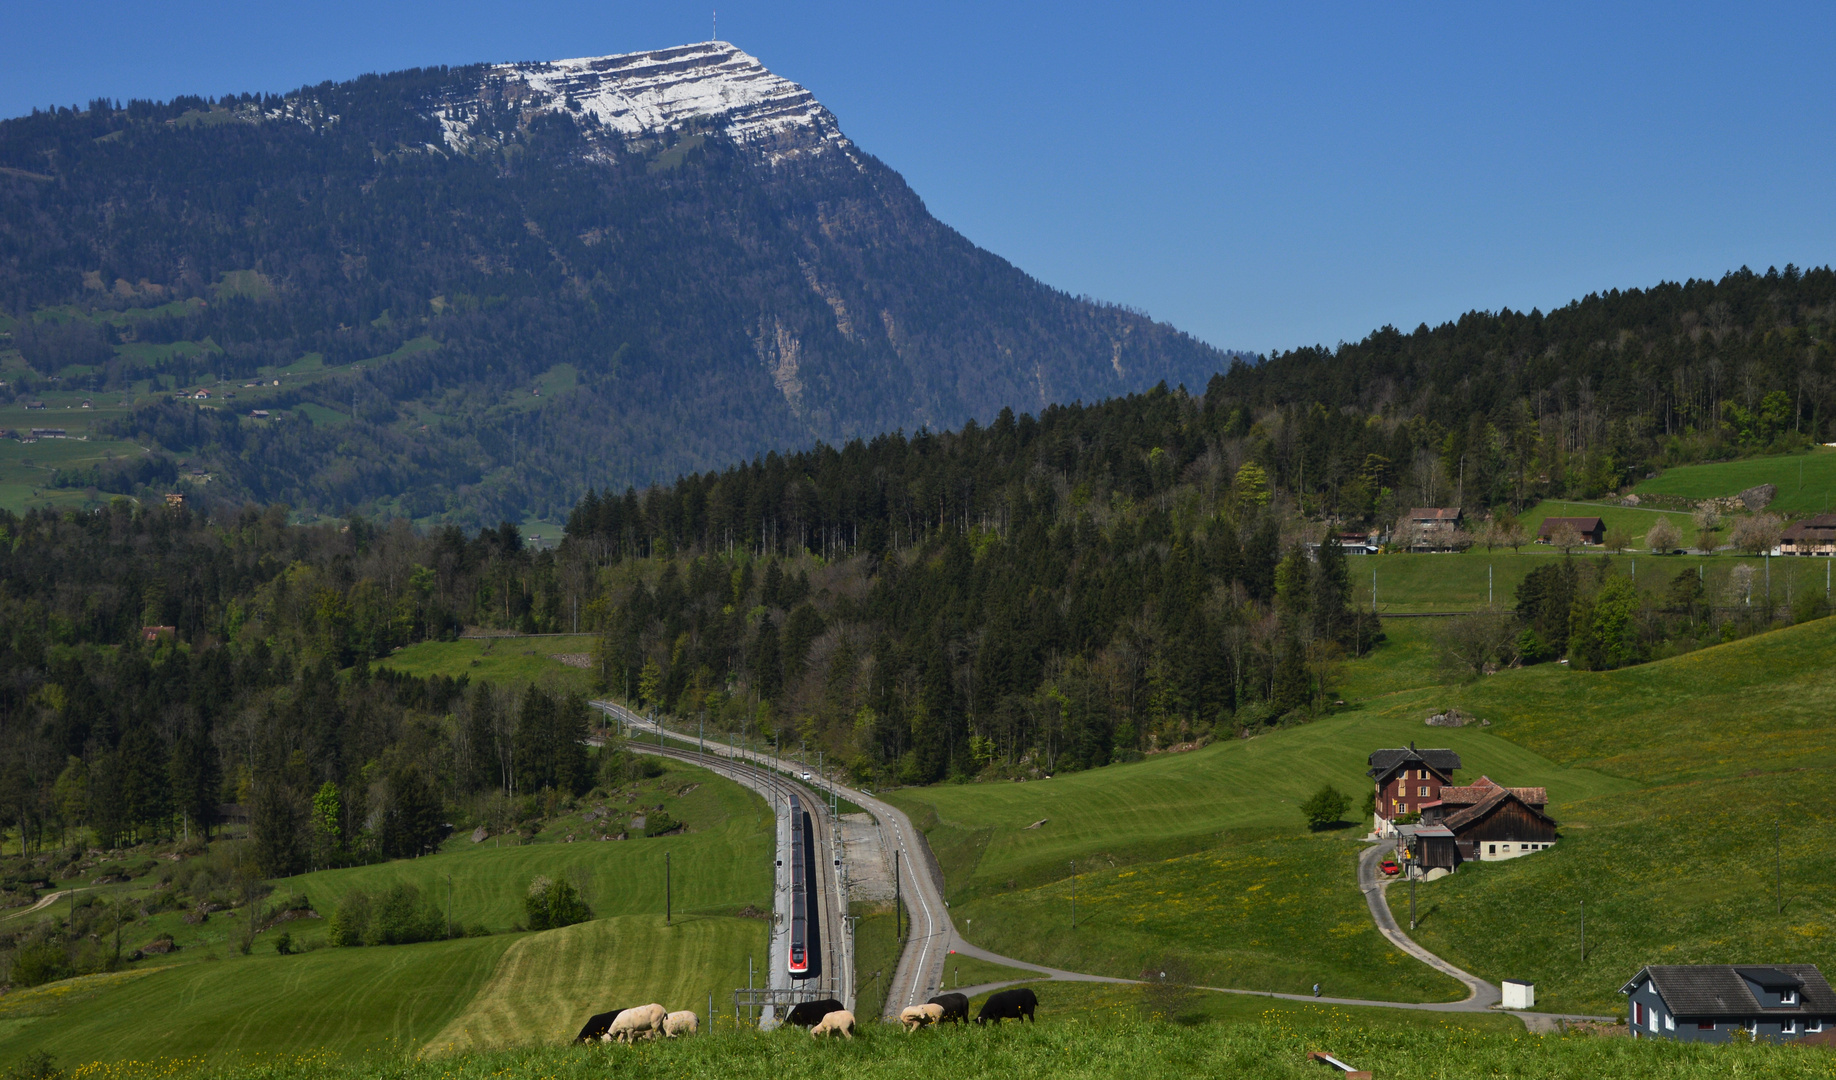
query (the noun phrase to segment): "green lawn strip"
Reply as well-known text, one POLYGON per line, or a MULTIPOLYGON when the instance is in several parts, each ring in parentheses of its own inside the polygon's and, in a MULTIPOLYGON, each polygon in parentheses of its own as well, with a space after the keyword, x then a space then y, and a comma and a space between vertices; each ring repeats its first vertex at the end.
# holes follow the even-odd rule
MULTIPOLYGON (((1517 554, 1503 548, 1489 552, 1477 546, 1464 553, 1379 555, 1348 560, 1354 607, 1369 611, 1374 572, 1379 613, 1463 612, 1484 609, 1489 601, 1502 609, 1516 606, 1515 590, 1529 572, 1564 556, 1554 549, 1527 547, 1517 554)), ((1629 575, 1642 589, 1662 591, 1678 573, 1704 566, 1712 577, 1724 577, 1731 568, 1743 562, 1763 569, 1763 561, 1730 553, 1711 556, 1655 556, 1645 553, 1602 554, 1592 551, 1574 555, 1578 559, 1609 558, 1614 573, 1629 575)), ((1794 572, 1806 576, 1804 580, 1821 590, 1824 572, 1820 560, 1773 559, 1775 575, 1787 571, 1787 564, 1797 564, 1794 572)))
POLYGON ((1631 788, 1626 781, 1562 766, 1480 728, 1440 729, 1423 727, 1424 707, 1451 696, 1428 690, 1419 707, 1356 710, 1251 739, 1225 739, 1190 753, 1155 755, 1144 761, 1024 783, 998 783, 902 789, 884 794, 907 811, 928 836, 944 870, 952 904, 1005 890, 1008 880, 1025 889, 1068 876, 1070 860, 1098 857, 1121 864, 1175 856, 1216 846, 1224 833, 1265 830, 1294 835, 1304 827, 1298 805, 1327 782, 1361 802, 1369 751, 1416 742, 1460 750, 1470 776, 1486 773, 1513 783, 1547 785, 1558 810, 1565 801, 1631 788))
MULTIPOLYGON (((524 895, 535 876, 577 878, 586 884, 589 904, 598 916, 662 913, 665 900, 665 852, 669 853, 675 911, 730 914, 748 905, 770 910, 772 885, 773 816, 764 801, 739 786, 700 769, 682 765, 667 774, 667 783, 700 785, 674 805, 691 827, 704 823, 702 830, 642 840, 518 843, 515 835, 471 843, 468 837, 458 838, 439 853, 412 860, 394 860, 376 865, 311 873, 276 882, 277 893, 303 892, 328 919, 341 896, 355 889, 377 895, 398 882, 412 884, 446 907, 450 880, 452 920, 463 927, 479 923, 499 931, 524 921, 524 895)), ((608 800, 616 824, 642 805, 608 800)), ((576 835, 590 835, 591 826, 582 826, 576 835)))
MULTIPOLYGON (((857 901, 850 904, 850 914, 856 917, 854 928, 854 954, 856 985, 856 1017, 863 1022, 876 1021, 883 1013, 886 997, 902 947, 902 939, 895 936, 895 919, 892 902, 870 903, 857 901)), ((902 924, 900 928, 909 933, 909 927, 902 924)))
POLYGON ((1649 528, 1660 519, 1667 519, 1679 532, 1681 539, 1677 547, 1696 547, 1696 529, 1691 513, 1620 505, 1615 501, 1575 501, 1547 500, 1525 511, 1518 519, 1532 540, 1546 517, 1599 517, 1604 521, 1609 532, 1623 532, 1633 545, 1642 545, 1649 528))
POLYGON ((1075 971, 1129 978, 1176 963, 1186 966, 1197 984, 1302 994, 1318 983, 1326 995, 1392 1001, 1452 1001, 1466 996, 1465 988, 1389 945, 1376 930, 1355 880, 1355 860, 1362 847, 1345 832, 1320 836, 1284 836, 1244 840, 1178 858, 1113 867, 1100 858, 1085 866, 1076 879, 1076 929, 1071 928, 1071 879, 952 905, 952 916, 968 940, 1002 953, 1075 971))
POLYGON ((91 976, 0 999, 0 1021, 17 1008, 36 1013, 0 1027, 0 1060, 15 1061, 31 1050, 44 1050, 61 1062, 178 1059, 223 1055, 260 1058, 289 1054, 352 1057, 377 1054, 392 1060, 415 1051, 450 1021, 485 983, 512 936, 366 949, 324 949, 297 956, 264 955, 166 968, 116 982, 101 993, 88 994, 82 984, 120 976, 91 976), (64 1006, 46 1005, 64 992, 64 1006))
MULTIPOLYGON (((1454 1013, 1386 1008, 1302 1003, 1256 995, 1219 993, 1192 987, 1157 993, 1137 985, 1042 980, 1027 983, 1039 999, 1036 1024, 1125 1025, 1145 1020, 1164 1020, 1188 1027, 1203 1024, 1269 1024, 1368 1029, 1433 1029, 1482 1032, 1523 1033, 1523 1025, 1519 1019, 1494 1013, 1454 1013)), ((975 1016, 988 993, 971 998, 971 1017, 975 1016)))
POLYGON ((453 678, 466 675, 474 682, 487 681, 500 686, 540 685, 553 690, 587 693, 593 688, 591 671, 567 665, 553 658, 558 654, 592 654, 594 635, 570 635, 551 637, 503 637, 420 643, 399 649, 377 663, 419 678, 439 674, 453 678))
POLYGON ((568 1043, 588 1017, 600 1011, 655 1002, 672 1011, 691 1010, 710 1023, 709 1003, 730 1027, 734 987, 744 986, 749 955, 762 964, 769 959, 769 921, 761 919, 683 915, 667 926, 662 915, 645 914, 603 919, 542 933, 522 935, 503 953, 490 977, 467 1006, 426 1043, 425 1052, 434 1055, 528 1044, 568 1043))
MULTIPOLYGON (((1836 843, 1836 809, 1828 797, 1836 771, 1819 770, 1671 785, 1584 801, 1568 808, 1559 842, 1548 851, 1502 863, 1468 863, 1452 876, 1418 886, 1416 940, 1448 960, 1489 977, 1535 981, 1539 1009, 1614 1015, 1625 1007, 1617 989, 1644 965, 1655 963, 1819 963, 1827 966, 1836 940, 1836 878, 1829 872, 1828 853, 1836 843), (1785 909, 1780 914, 1775 897, 1775 872, 1780 874, 1785 909), (1585 906, 1587 957, 1580 956, 1582 902, 1585 906), (1775 864, 1774 825, 1780 828, 1779 858, 1775 864)), ((1407 926, 1408 887, 1395 884, 1387 891, 1393 912, 1407 926)))
MULTIPOLYGON (((545 1047, 485 1054, 405 1060, 391 1056, 344 1064, 313 1057, 276 1056, 255 1064, 208 1064, 190 1075, 229 1080, 599 1080, 680 1080, 703 1077, 743 1080, 910 1080, 914 1077, 1169 1080, 1215 1077, 1237 1080, 1318 1080, 1327 1070, 1306 1055, 1324 1049, 1380 1077, 1464 1078, 1686 1080, 1747 1076, 1786 1080, 1829 1077, 1830 1060, 1823 1049, 1768 1045, 1718 1046, 1600 1036, 1536 1037, 1517 1032, 1479 1030, 1441 1017, 1424 1024, 1365 1022, 1363 1017, 1270 1011, 1260 1022, 1194 1026, 1130 1019, 935 1030, 908 1036, 889 1025, 863 1023, 854 1039, 815 1040, 796 1027, 768 1033, 730 1032, 629 1046, 545 1047)), ((181 1071, 168 1062, 154 1061, 97 1070, 111 1080, 160 1080, 181 1071)))
POLYGON ((1445 625, 1444 620, 1391 618, 1382 622, 1385 639, 1382 645, 1365 656, 1347 662, 1339 679, 1331 684, 1331 692, 1338 698, 1353 704, 1386 695, 1435 685, 1441 681, 1440 647, 1438 637, 1445 625))
POLYGON ((995 963, 960 954, 953 953, 947 958, 943 986, 947 990, 1017 979, 1037 979, 1038 973, 1028 970, 995 963))
POLYGON ((1768 510, 1785 514, 1813 514, 1836 508, 1836 450, 1818 447, 1806 453, 1759 457, 1666 469, 1658 477, 1640 482, 1634 489, 1634 493, 1670 495, 1696 500, 1732 496, 1757 485, 1772 483, 1778 488, 1777 495, 1768 510))
MULTIPOLYGON (((1368 710, 1401 720, 1452 704, 1492 723, 1489 731, 1552 761, 1644 782, 1664 782, 1765 771, 1836 766, 1836 728, 1827 721, 1836 709, 1836 619, 1821 619, 1657 662, 1606 672, 1582 672, 1554 663, 1503 672, 1470 684, 1398 693, 1371 703, 1368 710)), ((1440 746, 1441 732, 1425 729, 1440 746)))

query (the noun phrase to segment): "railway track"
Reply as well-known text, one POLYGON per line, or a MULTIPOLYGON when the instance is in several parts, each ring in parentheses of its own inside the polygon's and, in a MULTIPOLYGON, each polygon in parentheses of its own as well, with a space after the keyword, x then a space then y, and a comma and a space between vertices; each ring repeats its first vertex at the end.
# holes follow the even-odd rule
MULTIPOLYGON (((822 778, 822 786, 865 809, 877 820, 886 852, 895 860, 910 929, 889 986, 884 1016, 895 1018, 905 1006, 923 1003, 941 988, 947 957, 958 941, 944 900, 941 876, 917 830, 902 811, 865 793, 822 778)), ((800 768, 792 761, 663 728, 663 737, 707 747, 707 752, 698 757, 692 750, 683 759, 703 764, 744 765, 787 784, 800 768)), ((832 842, 818 867, 828 875, 823 882, 825 897, 838 897, 838 912, 846 912, 845 884, 835 873, 839 842, 832 842)), ((595 706, 619 718, 628 726, 655 736, 659 725, 613 702, 594 702, 595 706)), ((835 995, 852 1008, 854 1000, 854 975, 851 954, 846 958, 846 994, 835 995)), ((824 808, 819 835, 837 836, 824 808)))
MULTIPOLYGON (((766 986, 775 991, 820 991, 819 996, 834 996, 852 1010, 855 993, 851 934, 846 923, 847 901, 845 883, 838 870, 839 834, 824 796, 755 755, 711 742, 707 752, 632 739, 625 744, 628 749, 694 764, 738 782, 764 796, 778 818, 773 930, 766 986), (799 824, 790 814, 792 799, 811 818, 810 838, 815 844, 811 892, 817 917, 817 972, 810 978, 793 979, 790 960, 792 919, 790 888, 796 870, 790 831, 799 824)), ((599 701, 592 704, 632 731, 657 736, 659 725, 615 703, 599 701)), ((681 741, 681 734, 665 731, 661 735, 681 741)), ((768 1005, 765 1022, 773 1020, 768 1005)))

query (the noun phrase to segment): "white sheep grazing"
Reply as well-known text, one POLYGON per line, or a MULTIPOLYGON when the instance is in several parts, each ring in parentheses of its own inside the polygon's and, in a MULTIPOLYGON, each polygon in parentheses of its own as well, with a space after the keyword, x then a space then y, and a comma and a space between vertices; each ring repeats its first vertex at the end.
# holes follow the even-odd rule
POLYGON ((941 1006, 933 1004, 909 1006, 901 1012, 900 1019, 905 1026, 905 1030, 908 1035, 919 1028, 935 1024, 941 1021, 944 1011, 941 1006))
POLYGON ((669 1038, 675 1038, 681 1035, 692 1035, 698 1033, 698 1015, 691 1011, 669 1012, 664 1018, 662 1025, 663 1034, 669 1038))
POLYGON ((827 1012, 819 1024, 812 1027, 811 1034, 813 1038, 827 1036, 834 1033, 839 1033, 851 1040, 856 1021, 852 1013, 845 1010, 827 1012))
POLYGON ((625 1010, 618 1015, 603 1038, 608 1042, 616 1041, 630 1043, 639 1037, 654 1038, 668 1012, 660 1005, 654 1003, 625 1010))

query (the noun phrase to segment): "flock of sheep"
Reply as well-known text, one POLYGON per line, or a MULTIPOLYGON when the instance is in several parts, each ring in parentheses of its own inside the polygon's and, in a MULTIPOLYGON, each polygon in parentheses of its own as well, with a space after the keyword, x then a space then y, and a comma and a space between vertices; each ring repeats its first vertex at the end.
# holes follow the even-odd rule
MULTIPOLYGON (((577 1044, 591 1041, 633 1043, 639 1039, 669 1038, 698 1033, 698 1016, 692 1011, 671 1012, 654 1003, 642 1006, 605 1011, 590 1018, 576 1037, 577 1044)), ((813 1039, 839 1034, 851 1040, 856 1027, 856 1018, 835 999, 803 1002, 790 1009, 785 1023, 808 1028, 813 1039)), ((904 1008, 899 1017, 906 1033, 945 1022, 966 1023, 969 1019, 969 998, 961 993, 947 993, 932 998, 927 1004, 904 1008)), ((991 994, 975 1019, 978 1024, 1009 1019, 1032 1021, 1038 1000, 1031 989, 1022 987, 991 994)))

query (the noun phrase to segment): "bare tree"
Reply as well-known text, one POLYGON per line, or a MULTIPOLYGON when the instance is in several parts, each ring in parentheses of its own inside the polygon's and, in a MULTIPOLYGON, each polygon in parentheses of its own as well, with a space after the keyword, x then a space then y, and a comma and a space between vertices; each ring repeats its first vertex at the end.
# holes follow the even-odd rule
POLYGON ((1680 530, 1666 517, 1660 516, 1648 531, 1645 537, 1645 545, 1655 553, 1664 553, 1674 549, 1681 539, 1680 530))
POLYGON ((1776 515, 1761 513, 1738 519, 1735 523, 1729 539, 1737 549, 1756 555, 1770 551, 1778 545, 1783 527, 1782 519, 1776 515))
POLYGON ((1704 503, 1694 512, 1693 517, 1697 532, 1697 549, 1708 552, 1715 548, 1715 533, 1721 526, 1720 514, 1712 503, 1704 503))
POLYGON ((1584 541, 1582 536, 1578 529, 1570 522, 1561 522, 1551 529, 1549 535, 1549 543, 1567 553, 1571 552, 1574 548, 1582 545, 1584 541))
POLYGON ((1492 607, 1450 619, 1437 634, 1443 667, 1452 680, 1468 681, 1485 673, 1490 665, 1507 666, 1517 660, 1516 643, 1519 627, 1515 615, 1507 609, 1492 607))

